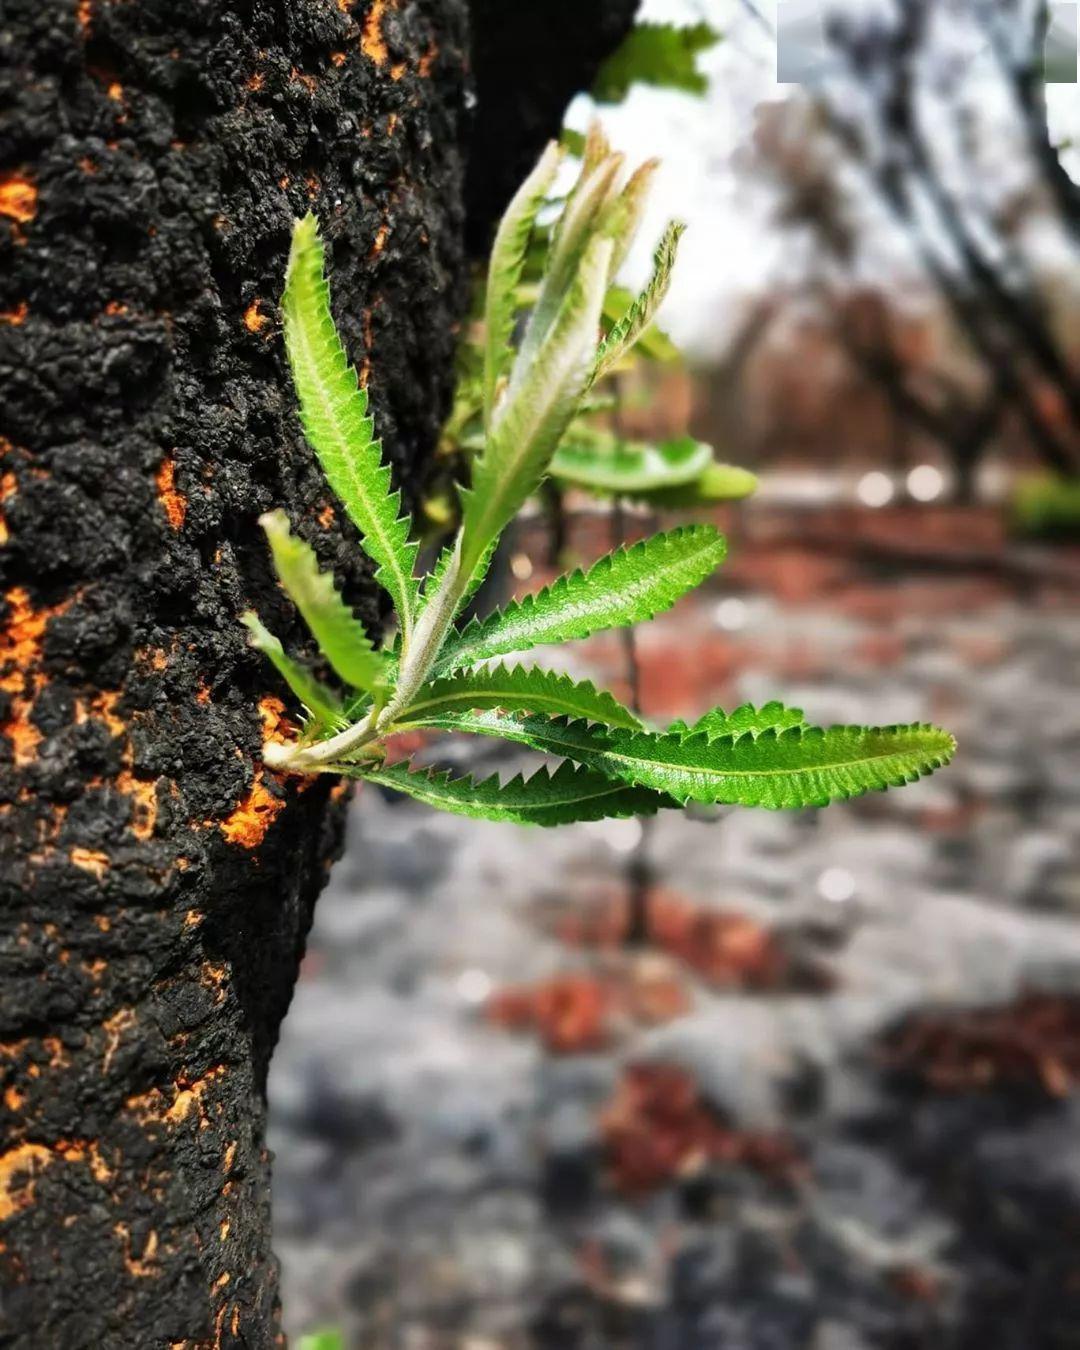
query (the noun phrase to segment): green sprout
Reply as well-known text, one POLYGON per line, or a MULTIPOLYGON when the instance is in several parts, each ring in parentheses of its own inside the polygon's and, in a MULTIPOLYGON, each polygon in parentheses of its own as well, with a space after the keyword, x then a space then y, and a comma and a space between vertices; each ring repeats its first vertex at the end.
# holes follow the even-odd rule
MULTIPOLYGON (((708 523, 689 524, 620 549, 483 619, 457 620, 486 574, 499 537, 547 476, 556 457, 575 454, 566 437, 598 381, 648 330, 667 291, 682 226, 668 226, 649 283, 600 339, 605 301, 641 215, 643 170, 622 184, 622 161, 597 133, 586 147, 582 170, 553 228, 531 311, 521 327, 517 293, 540 209, 549 197, 563 152, 551 144, 514 198, 495 235, 486 291, 480 396, 482 444, 472 462, 471 486, 461 490, 461 526, 422 583, 415 574, 418 550, 373 429, 365 390, 359 387, 332 319, 319 226, 311 214, 295 225, 283 301, 285 339, 306 437, 355 526, 396 613, 397 637, 377 648, 280 510, 262 518, 278 576, 313 635, 338 684, 332 689, 289 655, 253 613, 243 615, 255 646, 265 653, 307 712, 298 740, 264 745, 265 763, 288 772, 345 774, 395 789, 441 809, 475 817, 545 826, 654 812, 695 802, 790 808, 814 806, 911 781, 947 763, 955 748, 951 735, 930 725, 809 727, 799 711, 774 702, 653 730, 609 693, 559 673, 492 662, 530 649, 648 620, 703 582, 725 558, 725 538, 708 523), (503 783, 385 762, 387 739, 419 728, 494 737, 561 759, 559 766, 503 783)), ((612 491, 650 470, 644 463, 613 465, 612 491)), ((676 450, 700 473, 692 444, 676 450)))

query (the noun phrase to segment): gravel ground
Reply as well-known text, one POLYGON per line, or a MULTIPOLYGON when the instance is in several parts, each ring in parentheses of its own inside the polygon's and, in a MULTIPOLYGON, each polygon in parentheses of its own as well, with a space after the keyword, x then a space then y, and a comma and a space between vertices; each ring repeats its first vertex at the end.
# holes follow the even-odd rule
MULTIPOLYGON (((604 823, 541 833, 441 816, 368 790, 354 802, 348 851, 319 904, 308 957, 270 1078, 275 1218, 290 1333, 339 1325, 349 1346, 417 1350, 624 1346, 666 1350, 828 1350, 1080 1347, 1080 1054, 1080 611, 1066 594, 1022 593, 1003 583, 857 567, 805 596, 749 564, 641 635, 647 711, 691 712, 702 682, 727 703, 781 696, 818 722, 938 720, 956 731, 963 749, 951 769, 909 788, 816 813, 728 812, 703 821, 665 813, 647 834, 655 930, 643 948, 618 941, 628 862, 641 848, 638 822, 604 823)), ((600 643, 559 654, 575 672, 617 676, 618 649, 600 643)))

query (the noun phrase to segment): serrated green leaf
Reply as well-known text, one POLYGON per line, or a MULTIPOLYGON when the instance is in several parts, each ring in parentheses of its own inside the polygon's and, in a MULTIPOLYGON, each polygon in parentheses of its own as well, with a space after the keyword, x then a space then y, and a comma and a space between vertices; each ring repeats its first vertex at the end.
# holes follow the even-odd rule
POLYGON ((949 762, 956 748, 952 735, 926 724, 876 728, 838 726, 827 729, 797 726, 784 730, 713 738, 704 733, 687 736, 601 728, 557 719, 511 716, 498 713, 470 713, 426 722, 442 729, 501 737, 550 754, 566 757, 613 778, 651 788, 683 802, 724 803, 780 809, 820 806, 914 780, 949 762))
POLYGON ((576 682, 566 675, 539 668, 496 667, 436 680, 423 687, 396 720, 398 725, 407 725, 460 711, 500 708, 508 712, 528 711, 598 722, 615 727, 638 728, 642 725, 639 719, 606 691, 596 689, 590 682, 576 682))
POLYGON ((707 466, 699 476, 684 484, 663 488, 655 488, 639 494, 630 494, 656 508, 664 510, 691 509, 697 507, 707 507, 723 501, 741 500, 753 494, 759 485, 755 474, 740 467, 715 463, 707 466))
POLYGON ((483 453, 474 464, 471 490, 462 494, 465 501, 460 546, 462 576, 473 580, 483 559, 511 519, 542 480, 551 457, 576 410, 589 375, 589 353, 598 325, 612 240, 598 237, 589 244, 584 258, 564 300, 555 323, 526 374, 516 384, 517 366, 505 399, 498 412, 483 453))
POLYGON ((687 27, 665 23, 643 22, 634 26, 622 43, 601 67, 593 87, 593 96, 599 103, 621 103, 634 83, 638 83, 700 95, 707 89, 707 79, 697 69, 697 56, 721 40, 721 35, 704 21, 687 27))
POLYGON ((543 204, 560 165, 562 154, 556 143, 549 143, 536 166, 514 196, 499 225, 492 248, 486 288, 483 393, 484 425, 490 426, 498 382, 512 359, 510 343, 517 308, 516 289, 521 278, 530 239, 539 209, 543 204))
POLYGON ((680 239, 686 228, 681 222, 670 222, 654 254, 653 272, 647 285, 634 301, 627 312, 615 323, 597 349, 592 377, 593 382, 600 378, 629 350, 652 323, 668 291, 680 239))
MULTIPOLYGON (((667 364, 679 360, 681 353, 670 337, 654 322, 640 334, 635 345, 638 354, 654 361, 667 364)), ((609 328, 624 317, 636 298, 633 292, 620 285, 610 286, 605 298, 602 316, 609 328)))
POLYGON ((284 588, 297 607, 331 667, 345 683, 355 688, 373 691, 383 683, 387 658, 374 648, 365 630, 338 593, 331 574, 321 572, 313 548, 290 531, 288 519, 282 510, 264 514, 260 521, 268 537, 277 574, 284 588))
POLYGON ((411 771, 403 764, 347 772, 411 796, 433 807, 474 818, 546 827, 603 819, 656 814, 657 809, 678 805, 661 794, 621 784, 589 770, 563 762, 552 775, 544 767, 527 780, 519 776, 502 786, 496 774, 480 783, 470 777, 456 778, 445 772, 411 771))
POLYGON ((305 433, 332 487, 362 535, 362 545, 377 565, 376 577, 392 597, 403 635, 411 633, 417 592, 413 569, 418 546, 409 539, 409 522, 401 514, 401 495, 392 489, 390 468, 382 461, 381 444, 373 439, 373 420, 367 416, 367 395, 350 364, 333 321, 324 269, 324 249, 315 216, 310 213, 295 223, 282 304, 285 340, 305 433))
POLYGON ((758 708, 749 703, 742 705, 729 714, 718 708, 710 711, 690 725, 683 721, 674 722, 668 729, 668 734, 692 735, 704 732, 712 737, 727 735, 740 735, 746 732, 759 733, 766 730, 783 730, 791 727, 806 725, 802 709, 789 708, 777 701, 772 701, 758 708))
POLYGON ((608 444, 586 441, 564 440, 552 457, 550 474, 565 484, 586 488, 594 492, 631 496, 687 484, 700 476, 712 461, 712 447, 688 436, 654 445, 620 441, 610 436, 608 444))
POLYGON ((488 658, 526 650, 539 645, 583 638, 603 629, 633 625, 671 607, 681 596, 701 583, 724 559, 727 541, 709 524, 694 524, 652 537, 604 556, 585 573, 579 570, 561 577, 536 594, 528 595, 483 620, 474 620, 459 633, 450 635, 434 668, 437 675, 470 666, 488 658))
POLYGON ((317 680, 306 668, 286 654, 279 639, 264 626, 254 611, 247 611, 239 617, 251 634, 250 645, 265 654, 295 696, 312 715, 321 728, 327 730, 335 729, 342 717, 342 707, 335 695, 317 680))

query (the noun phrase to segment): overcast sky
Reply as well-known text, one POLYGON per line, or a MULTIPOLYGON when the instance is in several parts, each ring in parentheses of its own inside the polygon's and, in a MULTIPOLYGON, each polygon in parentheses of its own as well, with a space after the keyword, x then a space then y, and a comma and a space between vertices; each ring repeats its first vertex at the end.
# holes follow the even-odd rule
MULTIPOLYGON (((676 216, 688 222, 674 284, 664 311, 664 324, 687 350, 705 355, 722 351, 742 301, 760 291, 782 268, 784 240, 769 224, 770 197, 731 169, 732 156, 748 142, 755 105, 796 93, 793 87, 776 83, 776 55, 774 37, 748 15, 741 0, 643 0, 640 18, 689 24, 703 18, 725 34, 723 41, 699 59, 700 68, 711 78, 708 96, 699 100, 674 92, 635 86, 624 104, 601 110, 610 138, 634 163, 655 154, 664 161, 640 242, 628 262, 627 276, 635 282, 645 275, 653 244, 668 219, 676 216)), ((1080 95, 1076 86, 1050 86, 1048 92, 1052 122, 1059 137, 1080 132, 1080 95)), ((570 110, 568 124, 583 129, 593 112, 591 101, 581 97, 570 110)), ((779 0, 810 19, 821 8, 819 0, 779 0)), ((757 0, 756 7, 775 33, 778 0, 757 0)), ((843 0, 861 9, 889 0, 843 0)))

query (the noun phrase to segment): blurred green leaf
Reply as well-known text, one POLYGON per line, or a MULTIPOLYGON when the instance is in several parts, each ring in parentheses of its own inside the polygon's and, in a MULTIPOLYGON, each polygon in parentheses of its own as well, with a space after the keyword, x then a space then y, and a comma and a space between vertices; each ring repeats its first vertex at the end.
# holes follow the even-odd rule
POLYGON ((702 475, 713 459, 711 447, 690 437, 681 437, 657 445, 621 442, 609 436, 608 443, 564 441, 552 458, 550 473, 565 484, 614 495, 631 495, 688 484, 702 475))
POLYGON ((659 509, 688 509, 713 505, 719 502, 743 499, 751 495, 759 484, 755 474, 740 467, 722 464, 710 464, 699 477, 688 483, 668 488, 660 488, 636 495, 659 509))
POLYGON ((645 22, 635 26, 621 45, 602 66, 593 87, 592 94, 598 102, 611 104, 623 101, 632 85, 636 83, 701 95, 707 90, 707 79, 697 68, 697 55, 721 41, 722 35, 704 21, 685 28, 670 24, 645 22))
POLYGON ((325 1329, 299 1337, 296 1350, 346 1350, 343 1333, 337 1330, 325 1329))

